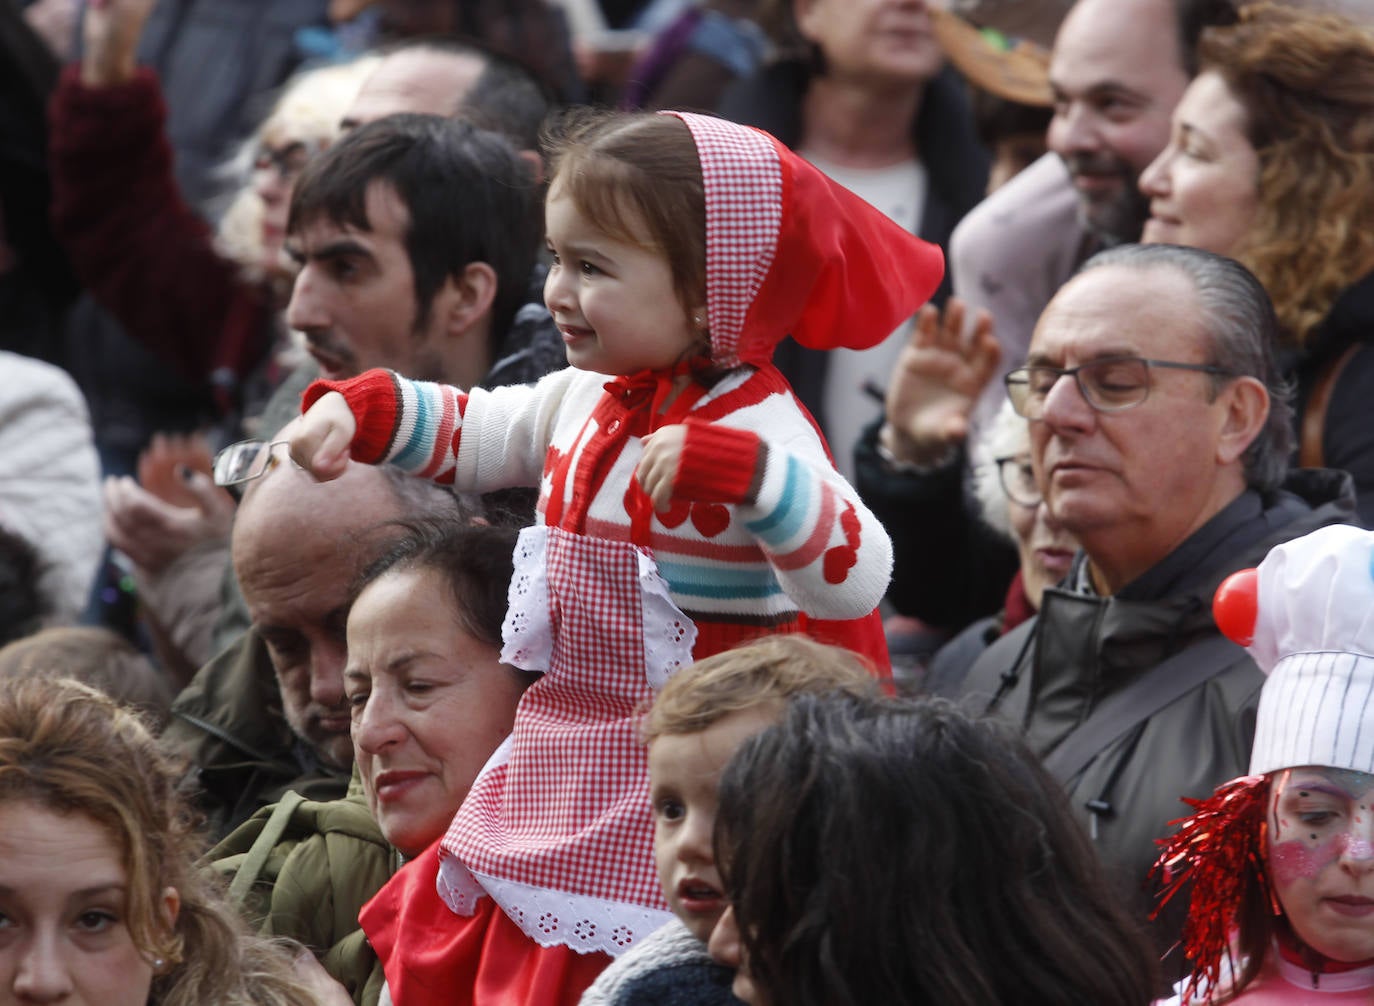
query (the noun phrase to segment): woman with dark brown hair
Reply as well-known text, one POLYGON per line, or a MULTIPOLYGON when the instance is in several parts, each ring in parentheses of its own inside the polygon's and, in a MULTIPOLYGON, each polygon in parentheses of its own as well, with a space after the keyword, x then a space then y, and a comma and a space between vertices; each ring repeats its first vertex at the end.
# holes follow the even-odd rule
POLYGON ((1368 403, 1374 395, 1374 182, 1374 34, 1340 16, 1261 3, 1243 9, 1238 24, 1205 32, 1200 49, 1201 71, 1175 109, 1172 141, 1141 177, 1141 188, 1152 201, 1144 241, 1190 245, 1234 257, 1253 270, 1272 298, 1285 335, 1283 367, 1296 384, 1301 466, 1347 469, 1354 476, 1364 521, 1374 520, 1374 423, 1369 422, 1368 403))
POLYGON ((992 720, 973 720, 942 699, 919 702, 802 696, 793 699, 781 722, 749 740, 737 751, 720 781, 715 853, 731 906, 711 936, 712 956, 737 970, 734 993, 750 1005, 827 1006, 882 1003, 886 1006, 1145 1006, 1154 998, 1157 976, 1151 947, 1107 886, 1088 835, 1073 821, 1061 790, 1011 732, 992 720))

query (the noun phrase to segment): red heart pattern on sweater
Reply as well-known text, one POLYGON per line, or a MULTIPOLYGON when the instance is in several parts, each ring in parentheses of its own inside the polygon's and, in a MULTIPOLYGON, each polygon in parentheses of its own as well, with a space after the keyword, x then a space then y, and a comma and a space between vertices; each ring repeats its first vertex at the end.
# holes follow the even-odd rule
POLYGON ((691 507, 691 521, 696 530, 706 538, 712 538, 720 534, 727 529, 730 523, 730 515, 727 507, 718 503, 694 503, 691 507))

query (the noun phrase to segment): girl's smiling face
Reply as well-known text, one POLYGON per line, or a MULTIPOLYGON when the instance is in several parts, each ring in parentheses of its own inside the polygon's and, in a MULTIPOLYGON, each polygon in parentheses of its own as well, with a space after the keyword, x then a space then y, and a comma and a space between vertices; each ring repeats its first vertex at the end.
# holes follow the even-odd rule
POLYGON ((1308 945, 1332 960, 1350 963, 1374 959, 1374 774, 1319 767, 1302 767, 1277 772, 1271 782, 1268 863, 1274 891, 1295 933, 1308 945))
POLYGON ((688 310, 680 302, 667 256, 649 247, 612 237, 590 220, 555 180, 546 203, 546 236, 553 261, 545 286, 545 301, 564 339, 569 363, 577 368, 609 375, 628 375, 644 369, 665 369, 707 348, 705 305, 688 310))

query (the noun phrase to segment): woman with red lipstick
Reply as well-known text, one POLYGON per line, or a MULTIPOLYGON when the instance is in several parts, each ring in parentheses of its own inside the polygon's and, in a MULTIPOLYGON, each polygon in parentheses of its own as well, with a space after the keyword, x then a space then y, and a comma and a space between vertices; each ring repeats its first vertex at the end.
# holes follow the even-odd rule
POLYGON ((1250 775, 1224 785, 1206 801, 1192 801, 1195 811, 1166 844, 1155 873, 1165 882, 1164 901, 1190 882, 1193 888, 1182 948, 1195 968, 1172 1005, 1331 1003, 1374 1003, 1374 614, 1374 533, 1348 526, 1330 526, 1275 548, 1257 569, 1237 573, 1218 589, 1215 611, 1219 627, 1248 650, 1268 676, 1261 695, 1250 775))

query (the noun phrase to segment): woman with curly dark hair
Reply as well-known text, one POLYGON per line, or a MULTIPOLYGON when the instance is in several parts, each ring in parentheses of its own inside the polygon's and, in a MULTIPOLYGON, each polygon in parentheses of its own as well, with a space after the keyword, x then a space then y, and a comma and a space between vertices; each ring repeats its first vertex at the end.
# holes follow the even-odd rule
POLYGON ((1199 51, 1201 71, 1175 109, 1172 141, 1141 177, 1141 190, 1151 198, 1151 218, 1144 231, 1144 241, 1190 245, 1234 257, 1252 270, 1271 296, 1284 331, 1284 369, 1295 382, 1301 466, 1340 468, 1353 473, 1363 521, 1374 519, 1374 423, 1368 422, 1368 403, 1374 394, 1374 119, 1374 33, 1338 15, 1261 3, 1244 8, 1236 25, 1206 31, 1199 51))
POLYGON ((1155 997, 1157 974, 1150 945, 1107 888, 1092 845, 1071 817, 1059 787, 1010 733, 993 721, 971 719, 943 700, 916 702, 801 697, 793 700, 781 722, 749 741, 735 754, 720 783, 715 852, 732 906, 711 938, 712 955, 738 969, 734 992, 747 1003, 810 1006, 930 1004, 942 1006, 1145 1005, 1155 997))

